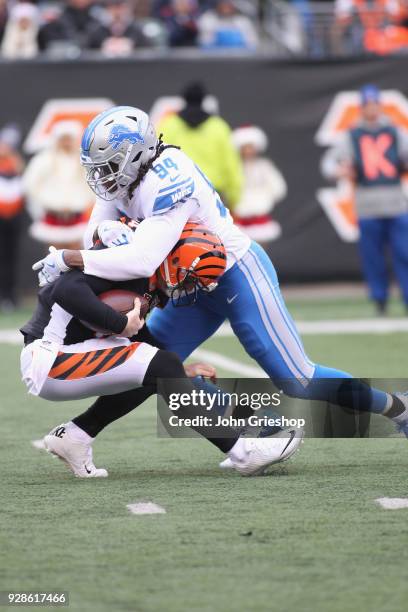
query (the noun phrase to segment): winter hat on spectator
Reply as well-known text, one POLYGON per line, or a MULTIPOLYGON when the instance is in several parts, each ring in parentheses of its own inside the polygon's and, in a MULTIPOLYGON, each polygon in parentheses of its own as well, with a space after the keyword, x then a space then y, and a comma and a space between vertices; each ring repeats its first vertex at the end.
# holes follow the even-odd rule
POLYGON ((200 106, 207 94, 206 88, 203 83, 199 82, 193 82, 188 84, 182 92, 182 96, 187 104, 198 105, 200 106))
POLYGON ((17 149, 19 147, 21 140, 21 130, 16 123, 9 123, 4 126, 0 131, 0 143, 4 143, 13 149, 17 149))
POLYGON ((264 131, 260 128, 256 126, 252 125, 243 126, 234 130, 232 136, 233 142, 235 146, 238 150, 242 147, 248 144, 253 145, 257 149, 258 153, 262 153, 266 150, 268 143, 268 139, 264 131))
POLYGON ((32 22, 37 24, 39 21, 39 12, 36 6, 32 4, 27 2, 23 2, 14 5, 10 12, 10 20, 14 21, 18 21, 22 19, 27 19, 32 22))
POLYGON ((53 126, 51 134, 52 139, 55 143, 60 138, 64 136, 71 136, 74 138, 80 139, 82 135, 83 129, 82 125, 78 121, 70 120, 63 121, 59 121, 53 126))
POLYGON ((372 84, 367 84, 360 89, 361 104, 364 106, 370 103, 379 103, 380 101, 381 93, 378 87, 372 84))

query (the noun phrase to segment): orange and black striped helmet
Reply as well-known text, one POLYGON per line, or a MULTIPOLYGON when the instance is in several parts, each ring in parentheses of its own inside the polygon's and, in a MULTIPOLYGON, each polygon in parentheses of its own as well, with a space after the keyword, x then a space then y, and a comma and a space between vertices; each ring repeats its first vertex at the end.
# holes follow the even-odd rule
POLYGON ((226 268, 226 253, 225 248, 217 235, 202 225, 194 223, 187 223, 177 243, 159 268, 159 282, 165 286, 166 290, 176 305, 190 304, 196 300, 198 290, 209 292, 215 289, 221 276, 226 268))

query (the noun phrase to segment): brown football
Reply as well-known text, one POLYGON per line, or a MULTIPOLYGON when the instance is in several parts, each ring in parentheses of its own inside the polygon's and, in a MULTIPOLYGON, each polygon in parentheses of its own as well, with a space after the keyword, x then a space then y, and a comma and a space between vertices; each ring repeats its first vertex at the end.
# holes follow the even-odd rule
POLYGON ((110 290, 99 295, 99 299, 118 312, 126 314, 133 309, 135 297, 141 301, 141 317, 145 318, 149 310, 150 302, 146 297, 132 291, 117 289, 110 290))
MULTIPOLYGON (((103 293, 98 296, 100 300, 118 312, 126 314, 133 309, 135 297, 141 301, 141 317, 145 319, 150 307, 150 300, 144 296, 132 291, 117 289, 110 290, 103 293)), ((101 333, 111 333, 106 330, 97 329, 88 322, 82 321, 83 324, 94 331, 101 333)))

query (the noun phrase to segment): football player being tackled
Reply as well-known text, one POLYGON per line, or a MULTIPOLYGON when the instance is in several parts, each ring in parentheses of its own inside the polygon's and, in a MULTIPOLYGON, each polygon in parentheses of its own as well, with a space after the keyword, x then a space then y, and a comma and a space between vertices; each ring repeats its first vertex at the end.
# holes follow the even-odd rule
MULTIPOLYGON (((45 448, 64 461, 77 477, 107 477, 107 470, 95 468, 92 456, 92 441, 104 427, 133 409, 158 390, 156 381, 160 379, 160 393, 167 403, 172 393, 190 393, 195 389, 192 377, 203 376, 215 379, 215 369, 205 364, 192 364, 184 367, 180 359, 175 353, 160 349, 144 324, 145 313, 141 314, 141 300, 136 298, 127 315, 112 308, 103 296, 113 295, 112 290, 148 296, 151 305, 167 302, 168 296, 175 305, 182 299, 195 302, 198 291, 213 292, 226 266, 225 248, 216 235, 200 225, 187 224, 175 248, 151 278, 120 282, 114 282, 87 275, 77 269, 63 274, 53 285, 48 284, 39 292, 37 308, 29 322, 21 328, 25 342, 21 358, 22 377, 31 393, 53 402, 100 396, 88 410, 72 421, 55 427, 44 439, 45 448)), ((266 439, 241 438, 233 428, 217 425, 216 430, 198 418, 199 425, 193 428, 226 454, 232 467, 244 475, 254 475, 263 471, 267 466, 290 457, 299 446, 301 439, 294 431, 266 439)), ((198 407, 192 404, 180 407, 177 412, 178 418, 191 419, 207 414, 204 407, 198 407)), ((122 223, 121 234, 114 242, 121 247, 137 236, 122 223)))
POLYGON ((218 194, 202 171, 178 148, 164 143, 158 138, 147 114, 138 108, 123 106, 109 109, 91 121, 84 133, 81 145, 81 161, 87 172, 87 180, 97 197, 85 238, 85 246, 89 248, 95 228, 106 242, 120 240, 117 219, 124 213, 141 222, 136 231, 137 239, 119 249, 95 252, 88 250, 79 251, 55 250, 34 266, 39 272, 40 284, 52 283, 60 273, 71 268, 83 269, 86 274, 116 281, 150 277, 176 245, 185 224, 189 222, 201 223, 219 236, 226 249, 226 270, 215 289, 211 293, 200 291, 193 306, 181 310, 170 300, 163 309, 155 309, 149 321, 150 331, 164 349, 176 352, 182 361, 214 333, 225 320, 229 321, 235 334, 245 348, 277 386, 290 396, 325 401, 348 408, 369 411, 389 417, 408 436, 408 397, 403 394, 390 394, 371 387, 346 372, 314 363, 306 354, 300 336, 282 298, 275 268, 263 249, 240 231, 218 194))

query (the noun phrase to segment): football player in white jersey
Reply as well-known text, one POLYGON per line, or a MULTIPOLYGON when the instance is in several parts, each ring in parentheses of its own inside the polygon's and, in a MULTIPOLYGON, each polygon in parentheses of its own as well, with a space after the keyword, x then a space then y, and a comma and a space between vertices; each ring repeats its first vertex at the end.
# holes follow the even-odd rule
POLYGON ((40 285, 51 282, 62 272, 74 266, 82 269, 88 274, 111 280, 126 280, 151 276, 176 244, 186 222, 202 223, 221 238, 227 252, 227 268, 214 292, 199 292, 195 303, 188 308, 179 308, 171 300, 161 312, 157 308, 149 320, 149 328, 160 345, 177 353, 183 360, 216 331, 224 321, 228 320, 234 332, 250 356, 254 358, 276 385, 290 396, 328 401, 341 406, 383 414, 392 419, 408 435, 408 399, 403 395, 392 395, 370 387, 346 372, 316 364, 306 355, 302 342, 281 295, 275 269, 265 251, 237 228, 219 196, 201 170, 178 148, 163 143, 157 136, 147 114, 135 107, 113 107, 97 116, 86 128, 81 145, 81 161, 87 172, 88 183, 98 196, 85 238, 85 247, 89 247, 95 229, 105 244, 121 240, 121 225, 115 220, 122 214, 140 221, 133 242, 120 248, 101 251, 54 251, 34 266, 39 272, 40 285))

